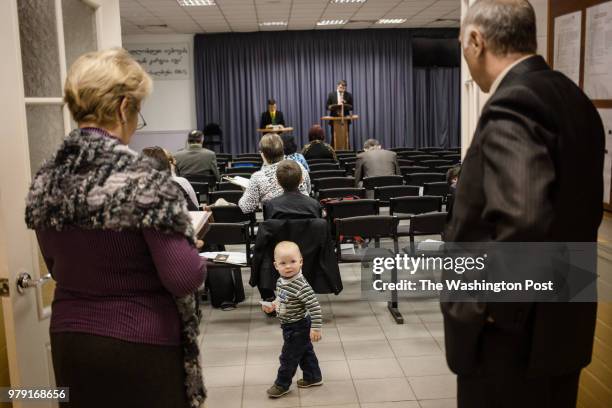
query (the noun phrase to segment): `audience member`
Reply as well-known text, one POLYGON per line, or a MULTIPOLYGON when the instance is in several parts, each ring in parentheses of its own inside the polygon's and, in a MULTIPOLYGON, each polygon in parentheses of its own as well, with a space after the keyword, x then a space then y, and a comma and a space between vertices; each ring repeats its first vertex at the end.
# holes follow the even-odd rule
POLYGON ((332 146, 324 142, 325 136, 323 128, 319 125, 313 125, 310 129, 308 134, 309 142, 303 149, 302 152, 306 160, 319 159, 332 159, 337 162, 337 156, 332 146))
POLYGON ((181 190, 186 199, 189 211, 199 211, 199 203, 195 192, 188 180, 182 177, 176 176, 174 169, 175 158, 164 149, 158 146, 144 148, 142 154, 153 159, 151 163, 152 167, 159 171, 166 171, 170 173, 173 180, 181 190))
POLYGON ((194 233, 189 215, 185 210, 184 198, 172 181, 168 172, 155 170, 148 159, 137 155, 127 147, 138 125, 142 100, 151 92, 152 79, 124 49, 112 49, 83 54, 72 65, 65 80, 64 99, 78 127, 65 138, 55 155, 45 162, 34 178, 27 197, 26 220, 28 227, 35 230, 46 266, 57 283, 53 300, 50 324, 51 351, 56 384, 70 389, 70 407, 192 407, 202 405, 205 395, 199 363, 198 339, 199 317, 194 293, 205 280, 205 266, 195 246, 194 233))
MULTIPOLYGON (((283 190, 277 179, 276 174, 278 163, 284 159, 284 150, 282 140, 278 134, 272 133, 262 136, 259 143, 260 153, 264 163, 261 169, 252 174, 248 186, 245 190, 243 195, 240 199, 238 204, 244 213, 248 213, 256 211, 259 205, 265 201, 283 194, 283 190)), ((310 179, 305 169, 298 163, 302 172, 302 181, 299 186, 299 191, 303 194, 308 195, 310 191, 310 179)))
POLYGON ((446 176, 449 192, 446 205, 447 218, 448 222, 452 217, 454 202, 456 191, 456 187, 461 170, 461 165, 457 164, 448 170, 446 176))
POLYGON ((219 178, 219 171, 217 165, 216 154, 211 150, 202 147, 204 136, 202 132, 198 130, 194 130, 189 133, 187 141, 188 145, 187 149, 178 151, 175 155, 176 161, 176 165, 179 175, 188 179, 209 176, 213 174, 218 182, 219 178))
MULTIPOLYGON (((552 70, 537 52, 536 16, 532 5, 526 0, 479 0, 469 8, 462 24, 461 37, 463 53, 472 77, 482 91, 491 95, 483 109, 470 147, 463 162, 451 220, 446 231, 446 240, 454 242, 596 242, 602 211, 604 129, 596 108, 580 88, 563 74, 552 70)), ((530 303, 489 302, 474 304, 443 303, 446 353, 449 366, 458 376, 458 408, 516 407, 529 408, 576 408, 578 386, 581 369, 591 362, 597 303, 580 302, 530 303)), ((560 260, 538 259, 542 266, 551 267, 550 276, 562 275, 568 267, 560 260)), ((596 250, 593 255, 589 262, 596 263, 596 250)), ((579 270, 577 276, 591 272, 579 270)), ((567 288, 555 286, 562 293, 567 288)), ((517 259, 522 266, 526 259, 517 259)))
POLYGON ((302 181, 302 170, 300 166, 296 161, 290 160, 283 160, 278 165, 276 171, 276 177, 280 185, 283 189, 284 193, 263 203, 263 207, 264 219, 288 219, 317 218, 321 217, 321 207, 318 201, 299 192, 299 186, 302 181))
POLYGON ((401 175, 396 153, 389 150, 384 150, 376 139, 368 139, 364 144, 364 152, 357 155, 357 159, 355 167, 355 182, 357 187, 362 178, 369 177, 397 175, 401 175))
POLYGON ((306 171, 310 171, 307 161, 301 153, 297 153, 297 146, 294 137, 288 134, 289 133, 285 133, 280 136, 283 142, 285 158, 287 159, 294 160, 301 164, 306 170, 306 171))

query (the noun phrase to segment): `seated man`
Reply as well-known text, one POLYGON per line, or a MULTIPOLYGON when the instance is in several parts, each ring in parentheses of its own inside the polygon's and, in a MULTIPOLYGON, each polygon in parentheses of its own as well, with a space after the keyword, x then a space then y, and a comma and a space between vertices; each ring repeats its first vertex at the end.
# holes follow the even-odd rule
POLYGON ((210 175, 214 175, 217 180, 219 180, 219 171, 217 165, 215 152, 202 147, 204 137, 202 132, 198 130, 192 130, 188 136, 188 148, 175 153, 176 165, 179 175, 188 179, 210 175))
POLYGON ((278 165, 276 171, 276 177, 280 185, 283 189, 284 193, 263 203, 264 219, 290 219, 321 218, 321 206, 316 200, 300 192, 299 187, 302 182, 302 170, 299 164, 293 160, 283 160, 278 165))
POLYGON ((361 180, 366 177, 388 176, 395 175, 401 175, 401 171, 397 159, 396 153, 392 151, 382 149, 380 143, 374 139, 368 139, 364 144, 364 152, 357 155, 357 159, 355 169, 355 178, 356 188, 361 180))

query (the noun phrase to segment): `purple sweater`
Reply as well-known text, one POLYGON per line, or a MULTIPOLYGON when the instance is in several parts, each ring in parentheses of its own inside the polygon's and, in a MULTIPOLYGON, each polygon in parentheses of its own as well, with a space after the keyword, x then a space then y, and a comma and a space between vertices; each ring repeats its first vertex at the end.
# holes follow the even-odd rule
POLYGON ((185 237, 179 234, 166 234, 152 229, 137 231, 117 231, 72 229, 63 231, 49 230, 37 231, 38 240, 47 266, 57 283, 53 302, 50 329, 51 333, 64 332, 80 332, 110 337, 133 342, 160 345, 179 345, 181 332, 180 319, 173 297, 194 292, 202 283, 205 277, 205 264, 195 248, 190 245, 185 237))

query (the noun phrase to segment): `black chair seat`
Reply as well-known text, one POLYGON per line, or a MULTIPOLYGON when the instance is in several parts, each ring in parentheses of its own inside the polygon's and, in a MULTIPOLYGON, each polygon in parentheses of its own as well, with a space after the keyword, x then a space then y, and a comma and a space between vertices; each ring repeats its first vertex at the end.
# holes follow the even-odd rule
POLYGON ((367 189, 367 190, 371 190, 375 187, 379 187, 400 185, 404 184, 403 176, 399 175, 395 175, 391 176, 364 177, 363 181, 363 187, 367 189))

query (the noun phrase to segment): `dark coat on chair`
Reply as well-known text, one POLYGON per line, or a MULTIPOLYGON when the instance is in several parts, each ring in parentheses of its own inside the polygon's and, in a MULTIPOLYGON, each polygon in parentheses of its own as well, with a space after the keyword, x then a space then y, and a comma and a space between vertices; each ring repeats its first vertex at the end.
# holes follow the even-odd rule
POLYGON ((256 238, 251 270, 250 285, 266 289, 275 289, 279 275, 273 264, 273 253, 275 245, 282 241, 291 241, 296 243, 299 247, 304 261, 302 269, 303 275, 316 293, 323 294, 330 293, 339 294, 342 290, 342 283, 338 265, 334 251, 334 247, 326 220, 319 218, 315 219, 287 220, 267 220, 260 224, 256 238))
MULTIPOLYGON (((483 108, 474 137, 465 157, 457 187, 452 216, 445 234, 446 241, 463 242, 595 242, 602 215, 604 136, 602 122, 592 102, 574 83, 562 74, 551 70, 541 56, 532 56, 512 68, 483 108)), ((450 368, 461 376, 478 373, 483 361, 479 358, 483 349, 496 350, 495 355, 502 355, 505 350, 496 344, 484 344, 489 323, 497 330, 512 334, 518 342, 528 344, 528 356, 513 356, 522 360, 529 375, 555 376, 580 369, 590 363, 596 314, 596 303, 487 303, 476 307, 452 303, 442 303, 444 318, 446 353, 450 368)), ((498 363, 495 372, 503 372, 505 368, 498 363)))

